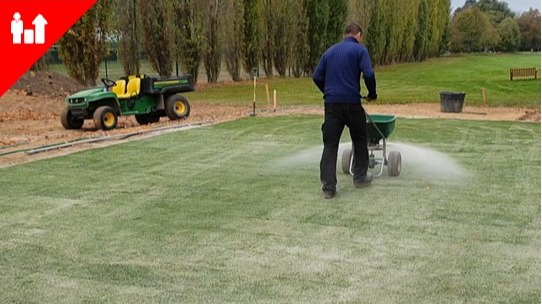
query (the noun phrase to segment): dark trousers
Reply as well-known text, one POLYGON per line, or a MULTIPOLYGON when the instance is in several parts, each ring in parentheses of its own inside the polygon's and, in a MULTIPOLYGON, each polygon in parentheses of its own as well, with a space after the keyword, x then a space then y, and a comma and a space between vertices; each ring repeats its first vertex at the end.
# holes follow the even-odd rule
POLYGON ((365 112, 361 104, 339 104, 331 103, 325 105, 325 120, 322 126, 323 139, 324 147, 320 164, 320 175, 323 191, 336 191, 337 179, 336 174, 338 151, 341 136, 345 126, 348 126, 353 147, 354 163, 353 165, 354 181, 363 181, 367 175, 369 157, 367 148, 368 140, 366 117, 365 112))

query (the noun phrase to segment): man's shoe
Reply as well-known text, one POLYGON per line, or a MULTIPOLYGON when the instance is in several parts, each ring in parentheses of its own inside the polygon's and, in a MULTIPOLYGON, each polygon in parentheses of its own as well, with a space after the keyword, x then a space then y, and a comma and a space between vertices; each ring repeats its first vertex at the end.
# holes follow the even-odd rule
POLYGON ((326 190, 325 192, 324 190, 323 198, 326 199, 333 199, 331 198, 335 197, 336 192, 334 191, 326 190))
POLYGON ((354 181, 354 186, 357 188, 362 188, 367 187, 372 183, 373 179, 373 175, 372 173, 368 173, 366 177, 363 179, 358 181, 354 181))

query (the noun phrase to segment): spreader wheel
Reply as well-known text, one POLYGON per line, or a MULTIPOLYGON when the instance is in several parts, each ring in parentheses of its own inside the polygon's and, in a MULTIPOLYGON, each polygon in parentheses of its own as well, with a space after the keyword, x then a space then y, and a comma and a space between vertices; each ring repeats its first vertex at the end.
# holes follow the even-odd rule
POLYGON ((345 174, 350 174, 350 167, 352 156, 352 148, 350 147, 344 150, 342 154, 341 165, 342 169, 345 174))
POLYGON ((388 156, 388 161, 387 165, 388 169, 388 174, 389 176, 393 176, 395 177, 400 175, 402 166, 402 160, 400 152, 396 151, 391 151, 388 156))

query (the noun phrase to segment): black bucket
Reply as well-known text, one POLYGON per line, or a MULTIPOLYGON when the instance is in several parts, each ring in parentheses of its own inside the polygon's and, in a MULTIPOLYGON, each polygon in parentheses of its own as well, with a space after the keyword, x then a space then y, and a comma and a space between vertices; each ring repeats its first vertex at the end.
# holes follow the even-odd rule
POLYGON ((450 92, 444 91, 440 92, 440 96, 441 112, 445 112, 458 113, 462 112, 466 93, 462 92, 450 92))

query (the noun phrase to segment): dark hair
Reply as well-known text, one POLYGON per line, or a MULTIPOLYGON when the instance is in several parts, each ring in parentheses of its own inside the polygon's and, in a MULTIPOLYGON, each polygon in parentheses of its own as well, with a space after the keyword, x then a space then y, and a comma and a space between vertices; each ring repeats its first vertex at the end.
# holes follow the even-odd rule
POLYGON ((354 23, 349 23, 351 24, 347 25, 344 31, 344 34, 347 35, 351 35, 362 34, 362 29, 358 24, 354 23))

